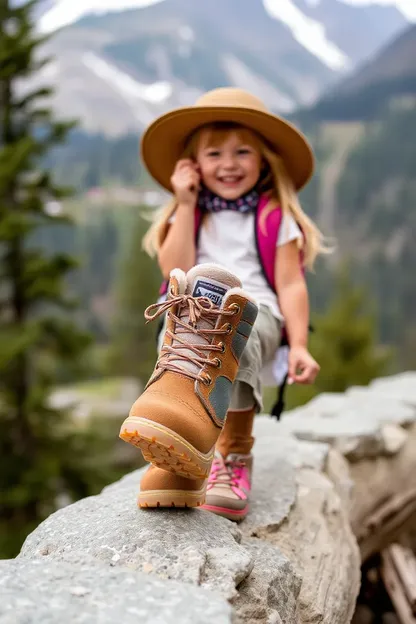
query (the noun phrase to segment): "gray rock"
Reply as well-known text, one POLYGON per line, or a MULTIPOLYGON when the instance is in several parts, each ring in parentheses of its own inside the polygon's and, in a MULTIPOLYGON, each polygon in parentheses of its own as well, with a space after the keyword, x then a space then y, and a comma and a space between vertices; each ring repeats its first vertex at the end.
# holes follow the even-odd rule
POLYGON ((348 419, 351 415, 361 417, 379 424, 395 424, 408 426, 416 422, 416 410, 402 399, 397 396, 379 393, 375 388, 361 387, 352 387, 345 394, 337 393, 324 393, 318 396, 305 406, 292 411, 288 415, 297 416, 327 418, 339 418, 345 415, 348 419))
POLYGON ((254 434, 256 439, 254 449, 254 455, 257 459, 256 466, 256 472, 259 468, 262 463, 265 456, 283 459, 295 469, 304 468, 310 468, 319 471, 324 470, 330 446, 324 443, 301 441, 297 439, 285 428, 283 424, 268 416, 260 416, 255 419, 254 434))
POLYGON ((345 393, 332 393, 328 392, 320 394, 307 403, 306 405, 286 413, 289 415, 301 415, 306 413, 316 416, 321 416, 332 417, 345 407, 346 397, 345 393))
MULTIPOLYGON (((276 528, 287 518, 296 500, 296 488, 295 469, 291 462, 287 444, 287 436, 278 435, 279 428, 273 422, 266 423, 262 422, 263 431, 257 440, 254 449, 254 461, 253 484, 251 500, 251 509, 243 525, 245 534, 262 527, 268 526, 276 528)), ((254 430, 257 437, 259 426, 254 430)), ((290 439, 290 442, 296 444, 296 440, 290 439)))
POLYGON ((378 394, 375 389, 361 388, 351 388, 347 394, 328 393, 318 396, 308 404, 283 416, 282 423, 284 429, 302 440, 325 442, 342 454, 352 462, 365 458, 372 458, 385 454, 390 455, 399 452, 406 440, 406 435, 402 427, 409 428, 416 420, 416 410, 408 404, 394 396, 378 394))
POLYGON ((0 624, 11 624, 113 624, 118 621, 127 624, 178 624, 210 624, 214 623, 229 624, 234 621, 231 607, 222 597, 201 588, 193 587, 172 581, 164 581, 138 572, 100 566, 76 565, 48 560, 30 561, 18 560, 0 562, 0 624))
POLYGON ((370 419, 366 419, 363 414, 343 411, 342 415, 332 418, 309 415, 297 415, 284 418, 283 423, 286 428, 298 438, 303 440, 324 442, 337 450, 351 461, 356 461, 364 457, 371 457, 382 454, 384 447, 381 425, 370 419))
POLYGON ((283 425, 268 417, 256 418, 252 507, 246 520, 238 526, 222 518, 201 510, 137 510, 136 499, 143 470, 136 471, 104 489, 101 495, 83 500, 52 515, 27 538, 18 559, 21 563, 34 559, 49 564, 96 567, 132 574, 146 573, 166 582, 174 579, 190 589, 197 586, 216 592, 233 604, 238 623, 257 624, 296 624, 300 621, 298 612, 324 615, 325 624, 344 624, 346 615, 354 604, 358 583, 351 582, 351 570, 355 565, 358 579, 359 563, 358 552, 346 520, 350 499, 348 475, 345 460, 325 443, 305 441, 293 437, 283 425), (333 569, 348 559, 348 565, 336 584, 332 583, 333 569), (319 556, 311 560, 302 545, 313 543, 319 556), (330 539, 332 532, 337 536, 337 541, 330 539), (314 508, 314 518, 311 524, 311 513, 314 508), (344 598, 339 600, 340 587, 344 598))
MULTIPOLYGON (((346 394, 345 408, 350 411, 353 411, 364 414, 366 418, 371 419, 381 424, 395 424, 407 427, 416 422, 416 409, 408 402, 401 397, 386 393, 380 393, 374 388, 370 388, 352 387, 346 394)), ((341 410, 340 414, 344 413, 341 410)))
POLYGON ((400 374, 375 380, 370 384, 370 388, 382 396, 388 396, 397 398, 407 404, 416 407, 416 372, 413 371, 400 374))
POLYGON ((141 475, 134 473, 129 480, 123 482, 120 488, 107 489, 103 495, 82 500, 53 514, 25 540, 19 558, 46 557, 50 560, 66 561, 69 554, 73 562, 76 555, 81 563, 86 556, 109 566, 123 567, 155 574, 161 578, 180 580, 195 585, 206 583, 219 589, 224 596, 231 598, 236 594, 236 587, 250 572, 253 564, 250 556, 238 542, 242 536, 233 523, 210 513, 198 510, 139 510, 136 505, 136 480, 141 475))
POLYGON ((240 618, 245 622, 252 624, 259 622, 298 624, 298 611, 297 606, 302 580, 287 557, 283 555, 279 549, 257 539, 244 540, 244 545, 251 553, 255 564, 250 575, 239 587, 239 595, 233 603, 240 618))

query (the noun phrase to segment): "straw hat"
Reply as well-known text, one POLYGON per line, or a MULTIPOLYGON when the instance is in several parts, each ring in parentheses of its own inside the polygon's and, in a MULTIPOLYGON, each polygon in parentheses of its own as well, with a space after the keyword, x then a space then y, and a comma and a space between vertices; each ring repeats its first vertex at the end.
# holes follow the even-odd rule
POLYGON ((142 137, 141 148, 142 159, 153 178, 167 190, 171 191, 170 179, 176 163, 181 157, 188 137, 201 126, 213 122, 234 122, 253 130, 263 136, 274 149, 284 160, 287 169, 297 189, 303 188, 313 173, 314 161, 312 150, 307 140, 292 124, 269 111, 260 99, 242 90, 234 88, 218 88, 201 96, 194 105, 177 109, 162 115, 151 124, 142 137))

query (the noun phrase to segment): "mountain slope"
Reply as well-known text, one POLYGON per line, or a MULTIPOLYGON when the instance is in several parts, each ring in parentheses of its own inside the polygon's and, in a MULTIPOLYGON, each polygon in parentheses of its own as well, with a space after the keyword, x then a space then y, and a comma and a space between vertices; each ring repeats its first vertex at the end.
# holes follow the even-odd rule
MULTIPOLYGON (((87 15, 56 34, 46 46, 46 51, 57 59, 36 79, 57 85, 56 103, 58 110, 65 115, 78 117, 87 131, 118 135, 131 131, 137 132, 158 114, 169 108, 192 102, 202 91, 219 86, 234 85, 249 89, 264 99, 272 109, 286 113, 293 111, 297 106, 310 104, 349 67, 353 66, 376 45, 407 23, 398 11, 384 7, 373 7, 374 11, 345 5, 337 0, 322 0, 321 4, 313 8, 304 0, 212 0, 205 2, 190 0, 164 0, 140 9, 116 11, 114 0, 86 0, 83 12, 113 6, 111 13, 87 15), (355 27, 356 46, 345 43, 341 27, 342 22, 353 25, 363 15, 371 16, 372 22, 366 22, 366 33, 355 27)), ((45 21, 53 11, 73 10, 73 0, 59 0, 44 15, 45 21)), ((151 0, 120 0, 118 6, 131 5, 151 0)))
POLYGON ((412 98, 416 102, 416 25, 410 27, 396 39, 388 45, 373 59, 364 65, 361 69, 338 85, 332 92, 322 99, 311 109, 302 113, 302 117, 318 120, 356 120, 371 119, 378 116, 383 110, 399 98, 411 98, 405 105, 411 105, 412 98))
POLYGON ((416 77, 416 25, 410 27, 400 36, 388 45, 373 59, 340 86, 339 93, 344 94, 351 94, 356 93, 362 89, 381 82, 386 82, 394 80, 398 78, 407 78, 416 77))
POLYGON ((308 0, 300 0, 299 4, 304 12, 325 25, 327 36, 331 41, 336 41, 338 46, 350 58, 353 68, 379 51, 382 45, 405 28, 406 23, 402 15, 396 7, 373 4, 358 7, 331 0, 321 0, 315 3, 308 0))

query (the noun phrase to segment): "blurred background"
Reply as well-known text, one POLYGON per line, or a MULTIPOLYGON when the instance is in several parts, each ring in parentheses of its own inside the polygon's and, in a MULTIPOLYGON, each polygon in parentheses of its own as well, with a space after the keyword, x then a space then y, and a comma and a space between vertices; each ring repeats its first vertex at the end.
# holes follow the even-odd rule
MULTIPOLYGON (((416 291, 414 287, 416 249, 416 0, 206 0, 39 0, 31 4, 3 0, 0 10, 0 82, 1 88, 0 211, 0 558, 15 556, 27 534, 52 511, 80 497, 99 492, 103 486, 142 464, 137 454, 117 438, 121 423, 155 364, 155 326, 145 326, 142 311, 156 299, 160 281, 158 267, 140 249, 153 210, 166 199, 139 162, 138 143, 142 130, 156 116, 170 108, 192 103, 204 90, 231 85, 246 88, 264 100, 273 111, 285 115, 301 127, 312 143, 317 157, 316 175, 300 196, 305 210, 336 243, 336 252, 319 264, 309 280, 314 328, 310 348, 323 369, 314 388, 291 388, 287 396, 287 408, 302 404, 321 391, 340 391, 382 375, 416 368, 416 291), (51 37, 32 46, 31 40, 46 35, 51 37), (61 120, 76 120, 76 124, 62 125, 61 120), (38 90, 50 86, 51 94, 38 90)), ((275 400, 276 389, 265 389, 266 408, 275 400)))

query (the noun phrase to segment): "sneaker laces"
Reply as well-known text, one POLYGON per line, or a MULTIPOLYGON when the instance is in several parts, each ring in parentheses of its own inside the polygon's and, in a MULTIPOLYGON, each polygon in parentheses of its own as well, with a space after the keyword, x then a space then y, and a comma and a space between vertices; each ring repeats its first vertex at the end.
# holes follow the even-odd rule
POLYGON ((153 304, 146 309, 144 315, 147 323, 153 321, 166 312, 174 322, 175 332, 167 329, 165 334, 172 339, 172 344, 163 346, 160 356, 156 365, 157 369, 179 373, 208 385, 212 384, 212 378, 208 373, 203 374, 201 370, 205 365, 217 368, 221 367, 221 361, 217 358, 210 359, 208 356, 209 352, 216 352, 223 353, 225 348, 224 343, 212 344, 212 338, 216 336, 229 335, 232 330, 231 324, 227 323, 220 328, 215 328, 218 316, 233 316, 239 312, 239 305, 231 304, 228 308, 220 309, 207 297, 195 297, 188 294, 173 296, 170 292, 166 301, 153 304), (190 334, 204 338, 204 343, 193 344, 188 341, 190 334), (192 363, 199 368, 197 372, 180 365, 177 360, 192 363), (197 327, 202 318, 209 324, 208 328, 197 327), (182 338, 181 335, 188 335, 187 339, 182 338), (175 307, 178 315, 172 311, 175 307))
POLYGON ((211 489, 215 485, 224 485, 230 487, 239 487, 243 469, 246 467, 245 461, 232 459, 214 458, 208 484, 207 489, 211 489))

